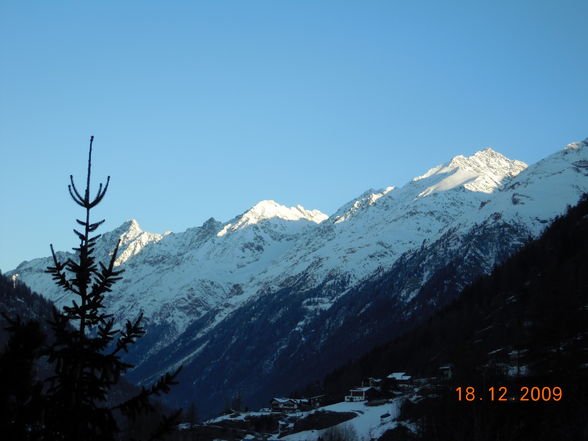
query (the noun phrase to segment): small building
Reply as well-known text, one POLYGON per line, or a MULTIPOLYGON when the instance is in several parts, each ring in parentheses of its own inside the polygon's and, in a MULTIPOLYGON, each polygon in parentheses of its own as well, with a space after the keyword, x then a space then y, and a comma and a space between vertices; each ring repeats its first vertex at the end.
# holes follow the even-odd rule
POLYGON ((394 380, 400 383, 404 383, 409 381, 410 379, 411 381, 411 376, 408 375, 404 372, 395 372, 388 375, 387 378, 388 379, 394 380))
POLYGON ((405 385, 409 384, 411 381, 411 377, 404 372, 394 372, 385 377, 382 382, 382 390, 388 392, 397 391, 405 385))
POLYGON ((320 395, 312 397, 311 397, 307 399, 309 403, 312 408, 316 408, 321 407, 324 401, 325 397, 325 395, 320 395))
POLYGON ((377 398, 378 392, 375 387, 370 386, 363 387, 352 389, 350 390, 349 395, 345 396, 345 401, 350 402, 364 401, 368 401, 377 398))
POLYGON ((316 408, 320 407, 325 395, 315 396, 316 397, 298 399, 294 398, 275 398, 271 400, 271 412, 282 412, 289 413, 301 411, 307 411, 316 408))
POLYGON ((377 388, 381 386, 381 384, 382 380, 377 378, 371 378, 371 377, 366 380, 363 380, 362 383, 362 387, 373 387, 377 388))
POLYGON ((300 411, 302 406, 301 400, 297 399, 289 398, 283 398, 273 398, 271 401, 271 408, 272 412, 284 412, 288 413, 300 411))
POLYGON ((442 366, 439 367, 440 375, 441 379, 445 380, 449 380, 452 378, 453 374, 452 370, 453 366, 450 364, 442 366))

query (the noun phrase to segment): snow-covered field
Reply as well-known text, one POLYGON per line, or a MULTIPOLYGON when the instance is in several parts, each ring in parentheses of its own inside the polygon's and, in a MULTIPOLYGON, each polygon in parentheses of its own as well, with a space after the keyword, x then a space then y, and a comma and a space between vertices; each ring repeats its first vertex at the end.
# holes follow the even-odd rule
POLYGON ((321 408, 319 410, 337 412, 352 412, 358 415, 354 418, 327 429, 306 431, 300 432, 280 438, 281 439, 291 441, 315 441, 325 432, 334 429, 340 429, 345 431, 351 428, 351 432, 357 436, 358 441, 367 441, 378 438, 386 431, 393 428, 398 424, 396 420, 399 414, 400 408, 403 398, 398 398, 381 405, 375 406, 369 406, 364 402, 342 402, 321 408))

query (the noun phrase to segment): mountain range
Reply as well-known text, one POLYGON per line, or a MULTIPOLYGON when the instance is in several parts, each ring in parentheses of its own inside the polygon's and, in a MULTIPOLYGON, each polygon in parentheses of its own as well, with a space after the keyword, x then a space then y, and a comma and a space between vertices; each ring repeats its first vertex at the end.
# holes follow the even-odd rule
MULTIPOLYGON (((129 357, 138 366, 129 376, 132 381, 145 384, 179 365, 185 366, 178 386, 171 397, 176 404, 197 403, 204 417, 216 413, 236 394, 251 406, 264 406, 272 396, 286 393, 320 379, 324 374, 395 336, 407 331, 458 296, 461 289, 480 275, 488 273, 530 239, 538 236, 553 219, 588 191, 588 140, 577 142, 530 166, 507 158, 489 148, 468 157, 458 156, 401 186, 367 191, 343 206, 330 216, 298 206, 289 208, 272 201, 263 201, 225 223, 211 218, 202 225, 179 233, 154 234, 142 231, 136 220, 129 220, 116 229, 102 235, 96 247, 97 258, 105 262, 120 238, 122 244, 116 264, 126 271, 106 302, 109 310, 119 320, 132 319, 143 311, 148 332, 129 357)), ((71 302, 44 271, 52 261, 46 257, 23 262, 8 275, 19 279, 61 307, 71 302)), ((59 257, 65 260, 71 253, 59 252, 59 257)))

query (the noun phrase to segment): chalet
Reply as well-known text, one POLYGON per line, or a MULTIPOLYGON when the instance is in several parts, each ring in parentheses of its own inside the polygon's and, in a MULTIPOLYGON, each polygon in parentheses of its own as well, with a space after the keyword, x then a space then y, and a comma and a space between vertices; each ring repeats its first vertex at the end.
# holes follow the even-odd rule
POLYGON ((393 391, 397 391, 404 386, 411 383, 411 377, 404 372, 394 372, 385 377, 382 381, 381 385, 382 391, 390 392, 393 391))
POLYGON ((316 408, 320 407, 324 398, 324 395, 307 398, 300 399, 290 398, 275 398, 271 400, 271 412, 284 412, 288 413, 302 411, 307 411, 316 408))
POLYGON ((305 407, 305 400, 289 398, 273 398, 271 401, 271 408, 272 412, 284 412, 288 413, 300 411, 305 407))
POLYGON ((350 390, 349 395, 345 396, 345 401, 350 402, 364 401, 368 401, 377 398, 378 392, 376 388, 371 386, 363 387, 352 389, 350 390))
POLYGON ((404 372, 395 372, 387 376, 387 379, 394 380, 398 382, 399 383, 405 383, 411 380, 411 376, 408 375, 404 372))

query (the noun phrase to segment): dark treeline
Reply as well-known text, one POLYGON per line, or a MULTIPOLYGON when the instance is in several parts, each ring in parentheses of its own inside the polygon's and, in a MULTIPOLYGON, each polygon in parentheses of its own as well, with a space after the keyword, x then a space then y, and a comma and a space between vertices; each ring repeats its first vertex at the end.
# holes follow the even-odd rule
MULTIPOLYGON (((45 403, 39 402, 43 386, 47 379, 56 373, 46 357, 46 347, 56 339, 48 322, 51 319, 54 307, 53 303, 36 293, 23 283, 0 274, 0 386, 0 433, 9 440, 48 439, 41 433, 36 433, 32 430, 39 424, 40 419, 39 415, 45 403)), ((155 432, 161 419, 171 411, 156 401, 152 401, 152 409, 137 416, 131 421, 120 420, 122 433, 116 438, 123 441, 146 439, 155 432)), ((137 394, 140 389, 121 378, 116 387, 111 389, 106 402, 112 405, 125 400, 137 394)), ((182 420, 195 422, 197 409, 191 408, 186 411, 182 420)), ((169 440, 181 439, 190 440, 175 433, 168 433, 163 438, 169 440)))
POLYGON ((435 396, 404 407, 402 418, 416 423, 422 440, 581 440, 588 439, 588 423, 585 417, 588 411, 588 199, 584 197, 582 201, 553 223, 539 239, 531 242, 492 272, 467 287, 456 301, 407 334, 373 350, 367 355, 329 374, 320 388, 332 397, 340 398, 349 387, 359 384, 365 377, 383 377, 391 372, 404 370, 417 377, 430 377, 435 396), (508 397, 521 397, 521 387, 560 387, 564 393, 561 401, 535 402, 490 402, 488 388, 508 387, 508 397), (474 387, 477 394, 475 402, 458 401, 456 387, 474 387), (444 381, 439 379, 439 366, 451 365, 452 379, 444 381))
POLYGON ((44 321, 51 316, 54 304, 40 295, 31 291, 30 288, 20 281, 11 279, 0 273, 0 349, 8 342, 9 334, 6 328, 9 324, 5 317, 14 318, 20 317, 21 320, 26 321, 34 319, 40 322, 40 324, 46 331, 48 328, 44 321))

